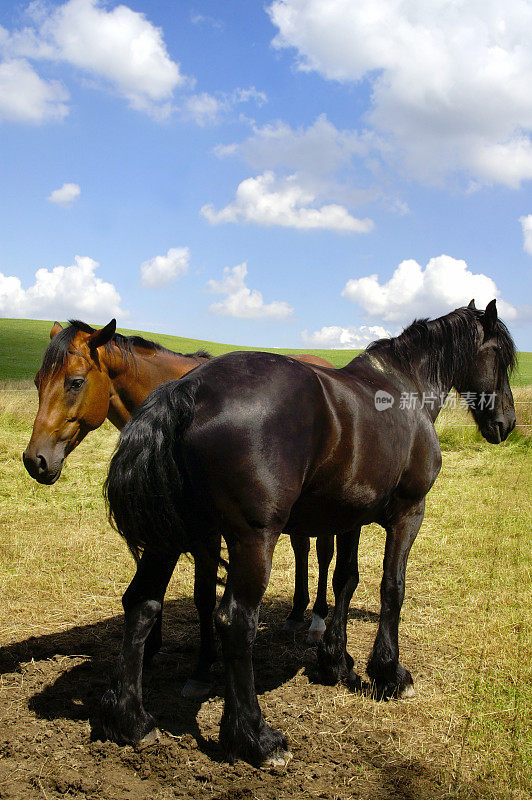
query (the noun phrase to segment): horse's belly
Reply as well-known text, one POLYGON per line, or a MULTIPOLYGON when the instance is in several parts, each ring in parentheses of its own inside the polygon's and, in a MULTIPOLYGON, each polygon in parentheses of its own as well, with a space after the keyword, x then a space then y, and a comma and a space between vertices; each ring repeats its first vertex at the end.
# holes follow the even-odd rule
POLYGON ((288 522, 285 528, 287 532, 310 536, 316 536, 326 533, 340 533, 352 530, 356 527, 374 521, 378 514, 381 503, 374 489, 369 486, 358 485, 351 490, 347 489, 341 493, 327 494, 309 492, 302 494, 292 508, 288 522))

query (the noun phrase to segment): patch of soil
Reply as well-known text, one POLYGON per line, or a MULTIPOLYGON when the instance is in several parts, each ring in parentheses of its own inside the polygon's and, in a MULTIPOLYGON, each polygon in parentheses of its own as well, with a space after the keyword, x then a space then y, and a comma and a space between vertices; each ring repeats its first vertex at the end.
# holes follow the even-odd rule
MULTIPOLYGON (((304 632, 297 635, 279 632, 289 607, 274 598, 265 605, 255 651, 256 678, 261 706, 267 721, 287 734, 294 758, 284 770, 256 770, 244 762, 228 765, 218 744, 218 730, 223 704, 223 671, 217 665, 215 695, 204 703, 183 700, 179 694, 194 660, 197 643, 197 621, 191 603, 173 600, 165 610, 165 644, 144 679, 145 705, 157 720, 165 735, 159 744, 141 752, 109 742, 91 741, 94 718, 120 645, 121 617, 8 645, 0 653, 0 800, 50 800, 55 797, 81 800, 198 800, 282 800, 289 798, 412 800, 444 797, 444 790, 425 759, 402 755, 398 742, 405 725, 415 725, 415 718, 401 711, 409 705, 396 703, 396 721, 381 728, 373 723, 375 703, 363 695, 350 693, 344 686, 329 687, 315 682, 315 650, 304 645, 304 632)), ((362 667, 376 628, 371 614, 360 612, 349 623, 350 648, 362 667)))

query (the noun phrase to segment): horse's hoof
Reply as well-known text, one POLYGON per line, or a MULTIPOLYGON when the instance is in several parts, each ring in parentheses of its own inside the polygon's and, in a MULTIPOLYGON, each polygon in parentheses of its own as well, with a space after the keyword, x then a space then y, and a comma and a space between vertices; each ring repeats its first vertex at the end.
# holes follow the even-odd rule
POLYGON ((304 628, 305 624, 303 620, 295 620, 288 618, 283 625, 282 630, 290 632, 299 632, 304 628))
POLYGON ((282 748, 278 748, 265 759, 262 765, 263 768, 285 768, 293 757, 291 752, 282 748))
POLYGON ((360 676, 352 669, 351 669, 345 679, 345 683, 349 689, 355 692, 362 692, 362 680, 360 676))
POLYGON ((306 641, 309 644, 316 644, 320 642, 326 629, 326 625, 324 619, 315 613, 313 613, 312 618, 311 624, 307 634, 306 641))
POLYGON ((161 733, 158 728, 154 728, 150 731, 136 744, 135 749, 138 751, 143 750, 158 743, 161 738, 161 733))
POLYGON ((213 688, 213 683, 211 682, 200 681, 189 677, 181 692, 181 696, 185 699, 203 699, 209 696, 213 688))
POLYGON ((406 684, 398 693, 398 699, 410 699, 416 697, 416 692, 413 684, 406 684))
POLYGON ((318 644, 321 640, 323 636, 324 631, 313 629, 315 630, 309 629, 306 638, 306 643, 310 645, 314 645, 318 644))

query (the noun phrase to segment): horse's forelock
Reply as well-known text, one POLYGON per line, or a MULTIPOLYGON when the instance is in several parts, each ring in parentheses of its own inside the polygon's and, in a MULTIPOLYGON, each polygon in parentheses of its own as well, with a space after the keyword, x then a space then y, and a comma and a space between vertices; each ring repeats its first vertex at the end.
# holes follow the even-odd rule
POLYGON ((69 325, 58 332, 50 342, 45 351, 42 364, 38 373, 39 377, 39 382, 48 377, 53 377, 63 368, 67 361, 71 346, 77 334, 81 332, 88 334, 94 333, 96 329, 86 323, 79 320, 69 320, 69 325))
POLYGON ((77 327, 71 324, 69 327, 64 328, 57 333, 47 346, 39 372, 39 381, 54 375, 62 369, 67 359, 70 346, 78 331, 77 327))

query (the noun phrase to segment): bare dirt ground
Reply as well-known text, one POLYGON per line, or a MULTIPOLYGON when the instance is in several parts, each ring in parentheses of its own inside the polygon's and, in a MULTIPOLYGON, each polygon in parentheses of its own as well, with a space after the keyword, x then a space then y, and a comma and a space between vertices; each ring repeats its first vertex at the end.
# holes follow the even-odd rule
MULTIPOLYGON (((195 614, 189 602, 171 601, 167 609, 165 645, 145 679, 146 705, 166 733, 159 746, 140 752, 108 742, 91 741, 91 729, 97 729, 97 702, 105 688, 120 642, 120 617, 16 643, 3 649, 1 660, 3 712, 0 727, 0 798, 70 797, 109 800, 130 800, 199 797, 229 799, 294 797, 333 798, 398 798, 439 797, 445 794, 438 768, 434 769, 420 751, 416 757, 404 757, 394 743, 417 735, 418 701, 380 704, 344 687, 327 687, 315 683, 315 651, 303 644, 303 636, 278 632, 289 605, 270 601, 264 607, 255 660, 260 701, 267 720, 287 733, 294 757, 286 770, 257 770, 239 761, 234 767, 226 764, 216 738, 222 709, 223 677, 220 666, 215 696, 202 704, 179 697, 197 642, 195 614)), ((375 612, 354 609, 350 622, 350 638, 362 640, 366 654, 375 626, 375 612)), ((420 661, 414 641, 405 647, 405 661, 420 661)))

